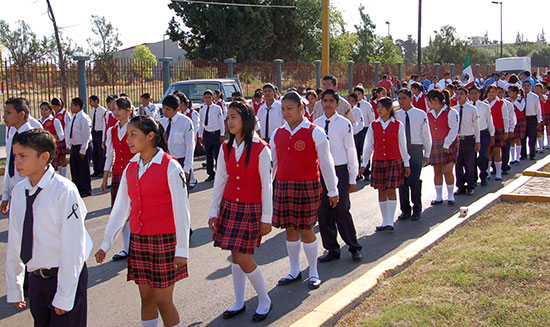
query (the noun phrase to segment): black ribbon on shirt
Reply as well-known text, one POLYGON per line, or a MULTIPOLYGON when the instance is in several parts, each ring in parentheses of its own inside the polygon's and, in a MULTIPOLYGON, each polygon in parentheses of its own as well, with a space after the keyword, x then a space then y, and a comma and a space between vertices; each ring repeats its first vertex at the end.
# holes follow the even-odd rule
POLYGON ((74 215, 76 219, 79 219, 77 214, 76 211, 77 211, 79 206, 77 205, 79 204, 75 203, 72 206, 72 210, 71 214, 67 217, 67 220, 71 218, 74 215))

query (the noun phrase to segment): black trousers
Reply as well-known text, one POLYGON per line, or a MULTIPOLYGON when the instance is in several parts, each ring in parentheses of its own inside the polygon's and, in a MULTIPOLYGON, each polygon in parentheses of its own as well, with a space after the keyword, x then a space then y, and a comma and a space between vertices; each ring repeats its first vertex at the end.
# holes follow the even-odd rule
POLYGON ((411 214, 411 204, 410 206, 411 198, 413 205, 412 210, 413 214, 420 214, 422 211, 422 204, 421 197, 422 181, 420 178, 423 162, 423 145, 411 145, 408 148, 408 153, 410 156, 410 173, 409 177, 406 177, 404 184, 399 187, 399 196, 401 212, 407 214, 411 214))
POLYGON ((526 116, 526 121, 527 125, 526 130, 526 140, 529 139, 528 141, 529 151, 529 156, 531 159, 535 158, 536 151, 537 133, 537 124, 538 124, 536 116, 526 116))
POLYGON ((508 171, 511 168, 509 164, 510 158, 510 150, 511 146, 512 138, 509 137, 506 142, 504 146, 501 148, 502 154, 502 168, 504 171, 508 171))
POLYGON ((30 310, 34 320, 34 327, 85 327, 87 324, 87 300, 88 272, 86 264, 84 264, 79 278, 74 305, 72 310, 62 315, 57 315, 54 310, 52 303, 57 290, 57 277, 43 278, 30 273, 29 275, 30 293, 30 310))
POLYGON ((463 138, 460 138, 458 155, 457 160, 455 167, 456 183, 457 188, 462 189, 466 188, 469 189, 474 189, 476 180, 476 166, 475 162, 476 158, 475 145, 475 136, 467 136, 463 138))
MULTIPOLYGON (((476 159, 476 164, 479 169, 479 177, 482 181, 486 181, 488 176, 487 171, 489 163, 489 158, 488 151, 490 143, 490 136, 489 131, 487 129, 480 131, 480 151, 476 159)), ((476 179, 477 181, 477 176, 476 179)))
POLYGON ((220 131, 210 132, 204 131, 203 136, 203 140, 205 148, 206 153, 207 173, 210 176, 215 176, 214 163, 215 159, 217 161, 220 145, 220 131))
POLYGON ((70 168, 72 180, 75 185, 76 185, 81 197, 88 196, 92 194, 91 180, 90 169, 89 165, 92 152, 91 146, 88 146, 86 153, 85 158, 80 158, 80 153, 81 145, 72 145, 70 152, 70 168))
POLYGON ((103 174, 105 162, 105 153, 102 147, 102 139, 103 131, 92 131, 92 159, 94 174, 103 174))
POLYGON ((319 225, 323 246, 327 251, 340 254, 340 246, 337 240, 337 232, 348 246, 348 250, 353 253, 362 249, 357 240, 356 232, 350 211, 351 207, 349 196, 349 173, 346 165, 336 166, 336 174, 338 178, 338 182, 339 202, 335 208, 330 207, 327 193, 328 192, 323 178, 321 176, 322 193, 322 197, 319 215, 319 225))

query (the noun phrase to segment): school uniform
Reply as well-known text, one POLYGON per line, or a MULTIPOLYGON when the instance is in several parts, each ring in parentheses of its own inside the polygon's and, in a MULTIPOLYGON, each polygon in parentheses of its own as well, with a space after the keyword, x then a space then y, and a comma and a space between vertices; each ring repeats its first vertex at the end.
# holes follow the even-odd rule
POLYGON ((282 109, 280 101, 275 101, 270 105, 268 105, 267 102, 262 105, 258 111, 256 116, 259 122, 260 128, 260 134, 262 138, 268 143, 270 142, 270 137, 276 129, 282 126, 285 122, 282 115, 282 109))
POLYGON ((158 108, 152 103, 151 103, 146 106, 141 105, 137 108, 136 109, 136 115, 146 115, 151 117, 156 120, 160 119, 160 113, 158 108))
POLYGON ((213 101, 213 103, 217 105, 221 108, 225 118, 227 114, 227 110, 226 105, 224 100, 220 99, 216 101, 213 101))
MULTIPOLYGON (((65 131, 67 124, 70 124, 71 118, 70 114, 63 107, 59 112, 54 115, 61 123, 64 131, 65 131)), ((69 154, 70 152, 69 148, 67 146, 66 138, 64 138, 63 141, 58 141, 57 144, 56 157, 63 155, 69 154)))
POLYGON ((328 197, 328 190, 322 180, 321 183, 323 189, 321 205, 319 215, 319 225, 324 248, 330 253, 340 255, 340 247, 336 239, 338 231, 343 240, 349 246, 348 250, 352 253, 361 251, 362 247, 358 242, 356 232, 350 211, 351 204, 349 197, 349 184, 355 184, 359 166, 353 136, 352 123, 341 115, 335 113, 332 117, 328 118, 324 115, 314 121, 314 125, 323 126, 329 140, 330 151, 334 160, 335 169, 338 180, 338 185, 339 201, 335 208, 330 208, 328 197))
MULTIPOLYGON (((39 120, 38 120, 34 118, 29 114, 27 121, 32 128, 35 129, 42 129, 43 127, 39 120)), ((5 139, 7 143, 7 141, 10 136, 14 135, 16 131, 15 127, 11 126, 7 128, 6 137, 5 139)))
POLYGON ((87 314, 87 296, 88 276, 86 261, 92 248, 92 242, 84 223, 87 212, 86 206, 80 197, 74 184, 56 173, 51 165, 36 186, 32 186, 27 177, 14 188, 9 215, 8 240, 6 255, 7 300, 10 303, 23 301, 23 281, 26 267, 29 273, 30 310, 35 322, 35 326, 86 326, 87 314), (68 311, 62 315, 56 315, 54 307, 68 311))
POLYGON ((203 139, 206 154, 207 168, 207 172, 210 178, 214 178, 215 173, 214 168, 214 161, 218 156, 220 145, 220 137, 225 135, 225 126, 223 116, 222 108, 214 104, 208 105, 204 104, 199 112, 200 118, 199 138, 203 139))
POLYGON ((458 103, 458 99, 456 94, 452 94, 454 95, 450 98, 451 107, 455 107, 458 103))
POLYGON ((252 101, 253 107, 255 113, 256 115, 258 111, 263 104, 265 104, 265 101, 263 99, 259 102, 257 102, 254 100, 252 101))
POLYGON ((117 196, 106 227, 104 240, 101 246, 102 251, 108 252, 115 240, 115 237, 128 219, 131 230, 127 280, 132 280, 137 284, 146 284, 153 288, 165 288, 188 276, 187 268, 176 271, 173 264, 174 256, 189 258, 189 236, 190 224, 189 203, 187 199, 187 191, 183 169, 176 160, 159 148, 158 152, 148 164, 143 164, 139 153, 132 158, 123 173, 117 196))
POLYGON ((103 140, 103 135, 105 131, 105 120, 104 118, 107 110, 101 106, 99 106, 90 110, 91 127, 92 145, 92 161, 94 169, 94 175, 98 176, 102 174, 105 163, 105 154, 102 146, 103 140))
POLYGON ((488 152, 490 144, 490 138, 495 136, 495 130, 492 116, 490 108, 488 104, 483 101, 479 100, 471 103, 475 106, 478 112, 478 122, 480 133, 480 150, 477 156, 476 161, 476 165, 479 169, 479 177, 482 184, 486 183, 488 175, 487 172, 489 165, 489 154, 488 152))
POLYGON ((112 173, 111 190, 111 206, 115 205, 114 204, 123 172, 130 160, 134 156, 131 152, 127 143, 127 135, 126 135, 128 124, 128 122, 122 126, 118 123, 107 131, 107 138, 105 142, 106 154, 106 158, 104 170, 112 173))
POLYGON ((4 178, 2 188, 2 201, 9 201, 11 197, 12 191, 16 184, 20 182, 23 178, 19 174, 15 168, 15 157, 13 153, 13 140, 15 136, 29 130, 34 129, 29 122, 27 122, 18 128, 20 129, 10 128, 16 131, 8 137, 6 144, 6 170, 4 174, 4 178))
POLYGON ((432 140, 432 149, 430 153, 430 163, 432 166, 437 165, 445 165, 451 162, 456 162, 458 151, 459 141, 457 137, 459 118, 458 112, 455 110, 445 105, 438 114, 432 109, 428 114, 428 118, 432 140), (449 149, 449 153, 445 153, 443 149, 449 149))
POLYGON ((57 157, 58 159, 57 150, 57 146, 60 142, 64 141, 64 133, 63 126, 59 120, 51 115, 44 119, 41 118, 40 122, 45 130, 51 133, 55 137, 57 137, 56 148, 56 154, 53 159, 52 166, 57 170, 57 157))
POLYGON ((200 128, 200 118, 199 113, 195 110, 191 108, 187 108, 185 112, 183 114, 191 120, 193 124, 193 129, 195 133, 197 136, 200 128))
POLYGON ((164 117, 160 121, 164 128, 167 140, 168 148, 170 155, 176 158, 182 167, 185 173, 190 173, 193 165, 193 157, 195 141, 194 138, 195 133, 193 127, 193 122, 186 116, 178 112, 171 118, 164 117))
POLYGON ((466 102, 463 104, 459 104, 452 109, 456 110, 459 114, 459 122, 457 135, 459 139, 459 147, 457 159, 455 167, 456 185, 459 191, 472 192, 475 187, 477 177, 475 161, 476 157, 475 144, 481 142, 479 122, 479 115, 476 107, 466 102))
MULTIPOLYGON (((369 103, 373 109, 373 113, 374 113, 375 120, 379 118, 377 110, 377 103, 378 101, 373 97, 372 97, 369 103)), ((369 125, 370 127, 370 124, 369 125)))
POLYGON ((307 106, 304 109, 304 116, 308 121, 313 122, 314 118, 314 112, 309 110, 311 109, 307 106))
POLYGON ((88 115, 82 110, 73 116, 70 124, 66 126, 65 132, 67 143, 70 149, 70 168, 72 180, 77 187, 82 197, 88 196, 92 194, 90 169, 89 165, 92 153, 92 148, 91 143, 92 139, 91 130, 91 121, 88 115), (84 158, 79 157, 82 154, 84 158))
POLYGON ((526 139, 529 138, 529 155, 530 159, 535 159, 536 150, 537 134, 537 125, 543 121, 542 114, 539 97, 535 93, 529 92, 524 98, 525 111, 524 109, 526 120, 526 136, 522 144, 522 157, 526 157, 527 155, 526 147, 527 143, 526 139))
POLYGON ((503 101, 497 97, 493 101, 485 100, 485 102, 489 104, 495 128, 495 138, 494 142, 493 147, 502 147, 505 145, 504 134, 508 132, 508 109, 504 105, 503 101))
POLYGON ((511 144, 513 140, 512 135, 515 129, 517 123, 517 119, 515 113, 514 105, 507 99, 502 99, 504 106, 508 112, 508 128, 507 132, 509 136, 502 148, 502 168, 505 172, 510 170, 511 168, 509 164, 510 162, 510 158, 511 144))
MULTIPOLYGON (((340 96, 339 103, 336 109, 336 112, 347 119, 352 123, 354 123, 354 119, 351 106, 348 101, 344 98, 340 96)), ((323 116, 324 116, 324 109, 323 109, 321 101, 317 101, 314 106, 314 121, 319 118, 323 116)))
POLYGON ((105 126, 103 135, 102 140, 104 142, 106 142, 107 137, 107 133, 110 128, 116 125, 118 121, 114 115, 115 114, 111 111, 106 111, 104 117, 104 122, 105 126))
POLYGON ((362 110, 356 106, 352 108, 352 112, 354 116, 355 121, 356 122, 352 124, 353 126, 354 142, 355 143, 358 162, 360 162, 363 148, 362 147, 364 144, 364 140, 368 129, 365 124, 365 121, 362 110))
MULTIPOLYGON (((364 143, 367 132, 370 125, 376 118, 375 115, 375 111, 372 106, 369 102, 364 100, 359 100, 358 105, 361 110, 363 114, 365 128, 359 135, 356 139, 356 148, 360 150, 357 151, 358 157, 358 162, 362 162, 362 159, 364 143)), ((366 179, 370 178, 370 161, 367 165, 365 170, 363 174, 366 179)))
POLYGON ((413 107, 407 110, 401 109, 395 112, 395 118, 404 124, 405 131, 407 152, 409 156, 410 175, 404 179, 404 183, 399 186, 399 194, 401 213, 408 217, 412 214, 414 218, 419 217, 422 211, 422 201, 421 197, 422 185, 422 180, 420 179, 421 171, 423 166, 424 158, 429 158, 432 146, 432 141, 426 111, 413 107), (410 200, 412 200, 413 207, 411 209, 410 200))
POLYGON ((428 112, 428 106, 426 96, 424 92, 420 92, 420 94, 418 95, 413 95, 412 102, 413 107, 420 109, 426 112, 428 112))

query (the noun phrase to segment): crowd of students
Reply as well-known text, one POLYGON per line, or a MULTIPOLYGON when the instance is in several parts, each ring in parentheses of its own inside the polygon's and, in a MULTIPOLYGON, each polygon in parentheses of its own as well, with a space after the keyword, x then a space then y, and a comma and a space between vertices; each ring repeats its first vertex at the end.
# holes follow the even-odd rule
POLYGON ((346 243, 353 261, 363 259, 351 211, 350 193, 357 190, 357 181, 364 180, 377 190, 382 221, 376 232, 393 232, 399 192, 400 208, 399 220, 420 220, 423 211, 421 170, 428 165, 433 166, 436 197, 430 205, 442 205, 444 188, 448 205, 455 205, 455 194, 473 195, 476 187, 485 186, 492 177, 499 182, 519 160, 532 159, 543 150, 545 126, 549 148, 550 108, 547 82, 536 83, 510 74, 506 85, 487 84, 482 92, 476 84, 465 88, 457 79, 431 89, 413 80, 397 91, 398 110, 385 87, 374 87, 370 101, 360 84, 347 96, 339 95, 335 76, 324 76, 320 90, 290 90, 282 97, 270 82, 257 90, 250 102, 235 93, 228 104, 220 91, 205 90, 201 109, 194 110, 192 102, 183 92, 164 97, 160 112, 148 93, 142 95, 140 107, 135 108, 126 95, 106 97, 106 110, 95 95, 89 97, 90 114, 83 112, 83 99, 72 98, 69 115, 58 97, 40 105, 41 120, 34 122, 29 115, 29 103, 23 98, 10 98, 4 106, 4 120, 9 129, 7 141, 7 166, 3 185, 1 213, 10 217, 6 269, 9 302, 20 308, 25 307, 24 287, 28 269, 31 313, 39 326, 86 326, 87 305, 87 269, 85 263, 93 247, 84 225, 87 210, 82 198, 91 195, 91 177, 102 177, 101 191, 106 194, 110 185, 112 208, 102 244, 94 257, 101 264, 120 232, 123 237, 123 248, 112 260, 128 259, 128 280, 133 280, 140 290, 142 327, 159 326, 159 312, 165 326, 182 326, 172 298, 175 282, 188 276, 190 221, 189 189, 197 182, 193 173, 194 149, 198 143, 206 149, 207 182, 214 182, 208 224, 213 233, 214 246, 230 251, 235 303, 222 314, 227 320, 245 311, 245 283, 248 278, 259 298, 252 321, 265 321, 273 307, 261 269, 254 261, 254 251, 273 227, 285 230, 289 270, 278 282, 281 287, 301 280, 300 253, 302 247, 308 262, 308 288, 317 290, 323 282, 317 264, 340 259, 341 249, 337 235, 346 243), (313 228, 318 222, 324 254, 318 258, 319 244, 313 228), (69 152, 72 183, 65 178, 69 152))

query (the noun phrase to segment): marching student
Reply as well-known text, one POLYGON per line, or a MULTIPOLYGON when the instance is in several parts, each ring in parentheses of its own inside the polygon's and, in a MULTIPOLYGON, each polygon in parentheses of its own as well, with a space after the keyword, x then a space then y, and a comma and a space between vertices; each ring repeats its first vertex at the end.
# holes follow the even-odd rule
POLYGON ((94 172, 91 176, 93 177, 97 177, 103 174, 103 170, 105 161, 105 154, 104 149, 102 145, 103 141, 103 137, 105 130, 105 114, 108 111, 99 104, 99 98, 96 94, 89 97, 89 103, 91 108, 90 113, 90 118, 92 121, 91 125, 92 147, 92 160, 94 172))
POLYGON ((508 135, 509 128, 508 127, 508 109, 504 106, 504 102, 497 97, 497 90, 495 85, 493 84, 486 87, 485 102, 489 104, 495 128, 495 139, 494 143, 489 151, 490 158, 495 161, 495 171, 496 173, 495 180, 499 181, 502 180, 502 152, 501 148, 505 145, 508 135))
POLYGON ((456 93, 456 86, 451 83, 446 86, 445 89, 449 91, 450 97, 450 105, 451 107, 455 107, 457 105, 458 101, 456 93))
POLYGON ((8 239, 6 258, 7 301, 20 310, 27 305, 23 295, 23 282, 26 267, 29 273, 29 305, 35 326, 53 326, 60 327, 87 326, 87 297, 88 273, 86 262, 91 250, 91 239, 85 227, 84 221, 87 213, 87 209, 74 184, 54 171, 50 164, 55 154, 56 140, 50 133, 41 129, 31 129, 14 136, 13 145, 17 170, 24 179, 15 186, 9 216, 8 239))
POLYGON ((412 103, 413 107, 420 109, 428 113, 428 109, 426 97, 424 92, 424 88, 421 84, 417 82, 413 82, 410 87, 413 96, 412 103))
POLYGON ((107 131, 117 123, 118 121, 115 116, 113 112, 114 112, 114 108, 115 100, 119 97, 115 95, 109 95, 111 96, 107 96, 106 100, 107 106, 107 110, 104 116, 104 131, 102 139, 104 151, 106 149, 105 144, 107 136, 107 131))
POLYGON ((284 121, 282 116, 281 103, 274 98, 275 94, 275 89, 273 85, 268 83, 263 86, 263 94, 265 102, 259 109, 257 114, 257 118, 259 122, 260 128, 260 134, 263 140, 269 143, 270 141, 270 136, 272 135, 273 131, 283 125, 284 121))
POLYGON ((394 217, 397 203, 395 189, 404 184, 405 178, 410 176, 410 172, 409 161, 410 157, 407 151, 407 140, 404 126, 400 121, 395 119, 392 99, 387 96, 378 100, 377 109, 379 118, 372 123, 367 133, 364 149, 362 166, 361 171, 365 168, 372 155, 372 173, 371 186, 378 190, 378 198, 383 221, 382 224, 376 227, 376 231, 394 231, 394 217))
MULTIPOLYGON (((66 178, 67 170, 67 160, 66 155, 70 153, 66 140, 66 134, 64 139, 57 143, 56 155, 57 167, 58 173, 66 178)), ((66 127, 71 121, 71 117, 67 110, 64 108, 64 104, 62 100, 58 98, 53 98, 51 101, 52 108, 54 112, 53 115, 61 122, 64 132, 66 127)))
POLYGON ((221 108, 224 115, 225 118, 227 114, 227 110, 226 105, 224 100, 224 96, 222 92, 218 89, 217 88, 214 92, 214 94, 213 103, 217 105, 221 108))
POLYGON ((456 91, 458 104, 452 108, 459 112, 459 121, 457 134, 459 139, 459 145, 458 154, 455 167, 456 182, 457 190, 455 194, 462 194, 473 195, 477 177, 477 170, 475 162, 477 156, 476 153, 480 152, 481 145, 479 121, 479 115, 476 107, 467 102, 468 96, 468 89, 460 87, 456 91))
POLYGON ((327 187, 323 184, 323 192, 319 216, 319 227, 324 248, 328 251, 318 259, 321 263, 340 258, 340 246, 336 239, 338 233, 347 245, 354 261, 359 261, 362 257, 361 251, 362 247, 358 242, 355 228, 350 210, 350 205, 349 193, 356 191, 356 178, 359 172, 359 166, 353 136, 352 123, 337 113, 336 109, 339 105, 340 99, 338 92, 332 89, 326 89, 323 93, 321 101, 325 114, 314 121, 315 125, 324 127, 329 143, 338 179, 338 186, 339 202, 332 208, 327 187))
POLYGON ((523 92, 517 85, 508 85, 508 99, 513 105, 516 118, 516 124, 512 135, 511 152, 511 164, 519 163, 521 155, 522 149, 522 141, 525 137, 526 133, 526 129, 525 108, 525 103, 522 96, 523 92))
MULTIPOLYGON (((491 111, 489 105, 485 102, 480 100, 481 92, 478 86, 475 85, 469 88, 469 98, 473 106, 476 107, 478 114, 478 124, 480 132, 480 149, 476 158, 476 165, 479 169, 480 186, 486 186, 487 184, 489 161, 489 149, 494 143, 494 137, 495 131, 491 111)), ((477 179, 477 171, 476 173, 476 181, 477 179)))
MULTIPOLYGON (((154 119, 157 120, 160 118, 160 114, 156 106, 152 103, 152 99, 150 93, 143 93, 140 98, 141 103, 139 107, 137 109, 137 115, 145 115, 150 116, 154 119)), ((120 95, 122 98, 123 94, 120 95)))
POLYGON ((315 104, 317 101, 317 95, 315 91, 313 90, 308 90, 305 97, 308 102, 304 109, 304 116, 309 122, 313 122, 314 118, 314 108, 315 104))
MULTIPOLYGON (((532 85, 530 80, 527 79, 523 81, 522 88, 524 95, 524 110, 526 122, 526 139, 529 138, 528 148, 529 146, 529 160, 536 160, 536 144, 537 128, 538 124, 542 123, 542 115, 540 103, 540 98, 536 94, 531 91, 532 85)), ((523 142, 527 145, 527 141, 523 142)))
POLYGON ((375 119, 379 118, 377 110, 377 101, 382 98, 387 96, 387 92, 385 88, 384 87, 380 87, 378 88, 373 88, 372 93, 374 94, 373 95, 370 101, 370 104, 373 109, 375 119))
MULTIPOLYGON (((106 156, 103 179, 101 186, 102 193, 106 194, 108 182, 109 174, 112 174, 110 191, 111 195, 111 207, 114 206, 120 183, 124 170, 133 156, 129 148, 127 141, 127 128, 129 120, 133 117, 134 111, 131 101, 126 97, 120 97, 112 101, 113 112, 118 122, 107 131, 107 138, 105 142, 106 156)), ((113 256, 113 261, 119 261, 127 258, 129 252, 130 234, 130 227, 127 221, 122 229, 123 245, 123 250, 113 256)))
POLYGON ((271 223, 273 209, 271 171, 271 154, 268 144, 257 136, 254 131, 256 123, 253 108, 246 103, 235 101, 228 106, 228 122, 229 140, 223 143, 218 159, 209 219, 208 224, 213 233, 214 246, 231 251, 232 263, 231 267, 235 297, 235 304, 222 314, 225 319, 231 318, 245 311, 245 284, 247 276, 258 296, 258 306, 251 320, 258 322, 265 320, 272 308, 272 302, 267 292, 264 277, 260 268, 254 261, 254 249, 260 246, 261 238, 271 232, 271 223))
POLYGON ((539 98, 541 110, 542 120, 538 125, 537 132, 537 140, 539 152, 542 153, 544 152, 544 119, 546 106, 547 98, 545 94, 544 86, 540 83, 537 83, 534 88, 534 92, 539 98))
MULTIPOLYGON (((358 161, 361 159, 361 155, 362 151, 367 130, 365 126, 365 120, 363 116, 363 112, 361 110, 358 106, 358 96, 354 93, 349 94, 347 99, 351 106, 355 121, 356 122, 352 124, 353 126, 354 140, 358 161)), ((362 175, 360 174, 355 178, 358 180, 362 179, 362 175)))
MULTIPOLYGON (((178 93, 177 96, 180 101, 180 112, 192 120, 193 125, 194 137, 194 142, 193 155, 197 143, 200 126, 200 117, 197 111, 193 109, 193 105, 192 100, 187 97, 184 93, 178 93)), ((194 174, 192 166, 190 172, 190 176, 188 182, 190 190, 194 188, 197 184, 197 180, 194 174)))
POLYGON ((431 202, 432 205, 437 205, 443 203, 443 179, 445 179, 448 196, 448 205, 455 205, 454 190, 455 178, 453 172, 454 163, 456 162, 459 144, 457 136, 459 121, 459 116, 457 111, 449 107, 450 101, 449 92, 446 90, 433 89, 426 94, 429 109, 428 118, 432 140, 432 147, 429 160, 434 169, 434 181, 436 192, 436 199, 431 202))
POLYGON ((105 231, 104 241, 95 256, 97 262, 102 263, 121 229, 129 221, 131 231, 128 264, 128 280, 133 280, 138 286, 141 299, 141 313, 142 327, 157 327, 159 311, 165 326, 181 326, 178 312, 173 302, 173 294, 175 283, 187 276, 187 262, 189 255, 189 230, 190 218, 185 175, 177 160, 167 154, 167 147, 163 128, 148 116, 138 116, 131 119, 127 127, 127 142, 132 153, 136 154, 130 161, 123 173, 117 195, 105 231), (147 190, 147 201, 145 201, 143 190, 147 190))
POLYGON ((515 113, 514 105, 506 98, 504 87, 498 85, 497 90, 497 96, 504 102, 503 106, 505 107, 508 112, 508 127, 507 134, 508 132, 508 137, 502 149, 502 165, 503 175, 509 175, 508 171, 512 168, 510 166, 510 162, 511 142, 512 144, 514 130, 517 123, 517 119, 515 113))
MULTIPOLYGON (((350 104, 343 98, 341 98, 338 105, 337 110, 336 108, 338 114, 348 119, 352 123, 354 123, 354 119, 350 104)), ((338 90, 338 83, 337 78, 331 75, 326 75, 328 76, 324 76, 321 82, 323 92, 324 91, 330 89, 334 91, 338 90)), ((314 120, 315 120, 324 115, 324 110, 321 101, 318 101, 314 107, 314 120)))
POLYGON ((15 157, 13 149, 13 140, 18 135, 33 128, 28 121, 28 115, 30 111, 26 98, 9 98, 5 103, 3 119, 7 127, 11 128, 16 131, 8 137, 6 144, 6 170, 4 174, 4 178, 2 188, 2 201, 0 207, 0 213, 5 216, 8 216, 9 203, 12 196, 12 191, 16 184, 20 182, 23 179, 15 168, 15 157))
POLYGON ((82 99, 73 97, 70 108, 73 116, 69 125, 66 125, 65 136, 67 140, 67 145, 70 149, 70 161, 71 177, 78 189, 81 197, 86 197, 92 194, 90 169, 89 165, 91 157, 91 142, 92 138, 91 133, 91 122, 89 117, 82 109, 84 104, 82 99))
POLYGON ((56 153, 52 160, 52 165, 56 170, 57 166, 57 160, 58 152, 57 148, 60 142, 64 141, 64 132, 62 123, 56 118, 52 116, 53 110, 51 104, 48 102, 43 102, 40 104, 41 116, 40 122, 44 129, 48 131, 53 135, 56 140, 56 153))
POLYGON ((265 102, 263 99, 261 91, 260 92, 256 92, 253 96, 252 102, 255 115, 256 114, 260 108, 265 102))
MULTIPOLYGON (((357 96, 359 100, 358 102, 358 106, 361 110, 363 114, 364 124, 365 128, 362 135, 356 142, 356 146, 359 150, 357 151, 358 157, 358 162, 362 162, 362 157, 365 137, 371 122, 375 120, 375 114, 372 106, 369 102, 365 100, 365 89, 361 86, 357 86, 354 88, 354 92, 357 96)), ((359 174, 359 180, 364 178, 367 182, 370 178, 370 161, 364 171, 365 172, 359 174)))
POLYGON ((199 112, 200 118, 199 138, 198 139, 199 143, 205 147, 206 154, 207 174, 210 176, 205 180, 208 182, 213 182, 215 177, 214 162, 218 157, 219 149, 224 140, 225 130, 225 126, 222 108, 212 103, 213 97, 213 92, 210 90, 206 90, 203 94, 203 99, 204 103, 199 112))
POLYGON ((432 141, 426 112, 413 106, 411 101, 413 96, 411 91, 406 89, 402 89, 398 91, 398 99, 401 110, 395 111, 395 118, 403 124, 405 129, 407 151, 409 158, 410 175, 405 177, 403 184, 399 186, 399 194, 401 214, 399 216, 399 220, 405 220, 409 218, 414 221, 421 219, 422 207, 422 200, 421 196, 422 186, 422 181, 420 178, 422 168, 429 164, 429 159, 432 145, 432 141), (411 198, 413 206, 410 206, 411 198))
POLYGON ((321 128, 309 122, 304 116, 304 106, 302 98, 295 92, 289 92, 283 97, 282 106, 285 124, 274 132, 270 144, 273 160, 273 175, 275 179, 273 213, 273 227, 286 229, 286 246, 290 264, 290 273, 279 280, 278 285, 287 285, 293 282, 301 281, 300 260, 301 242, 309 265, 309 277, 308 288, 313 289, 320 287, 321 281, 317 268, 318 242, 314 231, 314 227, 317 221, 321 204, 321 198, 324 186, 330 207, 336 207, 338 200, 337 178, 327 136, 321 128))

